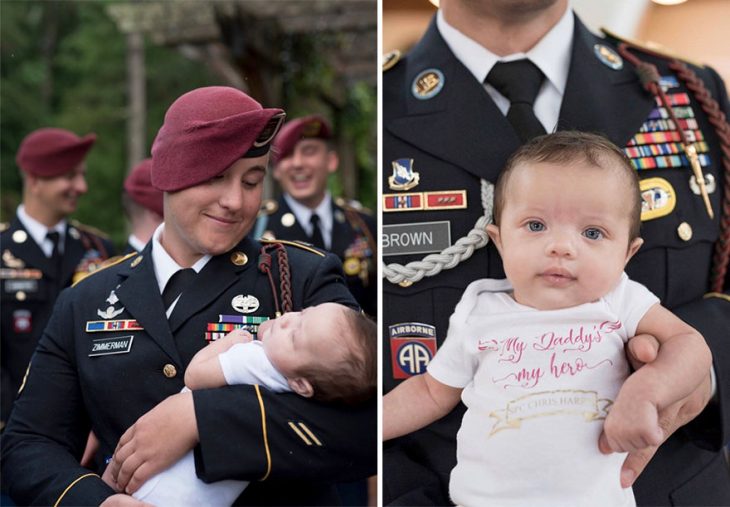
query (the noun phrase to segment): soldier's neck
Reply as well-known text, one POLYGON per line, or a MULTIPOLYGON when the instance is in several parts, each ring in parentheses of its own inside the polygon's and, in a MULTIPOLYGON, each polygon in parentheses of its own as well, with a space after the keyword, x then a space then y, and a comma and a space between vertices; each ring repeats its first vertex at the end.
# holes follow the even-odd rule
POLYGON ((528 51, 538 43, 555 25, 561 18, 567 8, 567 0, 557 0, 548 6, 536 8, 528 11, 508 8, 501 9, 476 2, 468 2, 461 0, 447 0, 440 3, 444 18, 449 24, 496 55, 503 56, 528 51))
POLYGON ((31 217, 45 226, 49 228, 53 227, 66 217, 50 210, 44 205, 32 199, 27 199, 22 203, 24 204, 25 212, 31 217))

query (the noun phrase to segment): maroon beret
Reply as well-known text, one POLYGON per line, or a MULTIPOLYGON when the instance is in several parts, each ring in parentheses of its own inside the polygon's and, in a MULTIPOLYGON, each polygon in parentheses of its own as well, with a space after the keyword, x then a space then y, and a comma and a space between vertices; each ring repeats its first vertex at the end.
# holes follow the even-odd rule
POLYGON ((233 88, 216 86, 195 89, 179 97, 167 110, 163 123, 152 146, 152 185, 163 191, 170 192, 184 189, 204 182, 222 173, 235 162, 244 157, 257 157, 267 153, 272 139, 278 130, 285 116, 283 110, 274 108, 265 109, 256 101, 241 91, 233 88))
POLYGON ((272 157, 277 161, 290 156, 293 152, 296 145, 301 139, 308 138, 316 138, 326 140, 331 139, 331 129, 325 118, 319 115, 311 115, 291 120, 286 123, 281 129, 274 141, 272 157))
POLYGON ((125 180, 124 185, 124 189, 133 201, 146 208, 162 216, 163 216, 163 192, 152 186, 151 179, 152 158, 146 158, 135 166, 125 180))
POLYGON ((16 156, 16 163, 26 173, 41 177, 56 177, 68 173, 81 163, 96 139, 96 135, 92 133, 82 138, 67 130, 58 128, 41 128, 27 135, 21 143, 16 156))

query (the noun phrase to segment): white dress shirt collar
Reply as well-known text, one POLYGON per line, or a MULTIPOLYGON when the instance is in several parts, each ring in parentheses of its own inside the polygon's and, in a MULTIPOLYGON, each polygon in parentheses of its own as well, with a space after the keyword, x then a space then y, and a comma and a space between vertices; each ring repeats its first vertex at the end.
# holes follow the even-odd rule
MULTIPOLYGON (((152 248, 152 260, 155 274, 161 294, 165 286, 174 273, 184 268, 178 264, 174 260, 166 251, 160 242, 160 237, 164 229, 164 221, 155 231, 152 238, 153 243, 152 248)), ((213 256, 206 254, 193 264, 192 269, 199 273, 213 256)), ((169 311, 173 310, 171 305, 169 311)))
POLYGON ((333 212, 331 194, 326 190, 325 196, 321 203, 313 210, 300 203, 287 194, 282 195, 285 201, 301 226, 309 237, 312 233, 312 227, 310 221, 312 214, 316 213, 319 217, 320 221, 320 227, 325 245, 327 249, 331 249, 333 225, 333 212))
POLYGON ((51 228, 49 228, 32 217, 27 213, 23 204, 20 204, 17 209, 16 214, 17 217, 33 240, 38 244, 46 257, 51 257, 53 249, 53 244, 50 239, 46 238, 47 233, 52 231, 59 232, 59 252, 63 253, 65 242, 65 235, 67 222, 64 218, 51 228))
POLYGON ((548 132, 554 131, 559 118, 560 109, 568 77, 573 42, 574 18, 572 10, 568 8, 556 25, 529 51, 500 57, 488 50, 447 23, 440 10, 437 14, 437 26, 446 43, 454 54, 484 87, 502 113, 506 115, 509 108, 509 101, 490 85, 483 82, 492 68, 498 61, 511 61, 526 58, 533 62, 543 73, 546 77, 535 101, 534 108, 535 114, 548 132))

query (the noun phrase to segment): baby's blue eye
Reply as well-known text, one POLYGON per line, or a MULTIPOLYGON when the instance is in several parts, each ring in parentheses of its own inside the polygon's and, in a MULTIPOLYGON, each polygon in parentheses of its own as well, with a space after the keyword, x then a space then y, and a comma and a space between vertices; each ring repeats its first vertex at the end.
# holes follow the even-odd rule
POLYGON ((589 239, 594 240, 598 240, 602 238, 603 238, 603 234, 599 229, 595 228, 587 228, 583 233, 584 236, 589 239))
POLYGON ((532 232, 539 232, 544 230, 545 228, 544 224, 538 221, 529 221, 527 225, 529 230, 532 232))

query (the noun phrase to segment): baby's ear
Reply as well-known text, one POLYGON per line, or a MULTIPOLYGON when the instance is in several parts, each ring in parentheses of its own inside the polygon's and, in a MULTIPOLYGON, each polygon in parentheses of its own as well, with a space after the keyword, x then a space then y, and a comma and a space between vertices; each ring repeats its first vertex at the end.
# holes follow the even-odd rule
POLYGON ((289 385, 294 392, 300 396, 308 398, 313 396, 314 390, 311 384, 307 379, 300 377, 296 378, 291 378, 287 379, 289 385))
POLYGON ((630 242, 625 263, 625 266, 628 262, 639 249, 643 243, 643 238, 636 238, 630 242))
POLYGON ((494 244, 497 248, 501 255, 501 240, 500 231, 498 226, 494 224, 488 224, 486 227, 486 231, 494 244))

